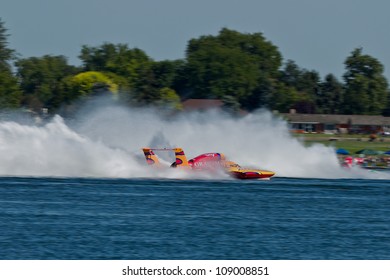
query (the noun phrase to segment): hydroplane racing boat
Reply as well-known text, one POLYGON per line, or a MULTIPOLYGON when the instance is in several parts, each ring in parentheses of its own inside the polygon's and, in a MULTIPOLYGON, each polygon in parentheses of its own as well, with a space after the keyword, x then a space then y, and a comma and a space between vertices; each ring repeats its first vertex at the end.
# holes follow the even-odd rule
POLYGON ((204 171, 211 172, 221 170, 221 169, 233 177, 239 179, 269 179, 276 174, 271 171, 255 169, 249 169, 243 168, 235 162, 227 160, 224 154, 220 153, 208 153, 202 154, 188 161, 182 148, 163 149, 159 149, 144 147, 146 148, 142 148, 144 154, 148 165, 159 167, 162 165, 154 151, 173 151, 175 154, 175 161, 170 166, 174 168, 182 168, 197 171, 204 171))

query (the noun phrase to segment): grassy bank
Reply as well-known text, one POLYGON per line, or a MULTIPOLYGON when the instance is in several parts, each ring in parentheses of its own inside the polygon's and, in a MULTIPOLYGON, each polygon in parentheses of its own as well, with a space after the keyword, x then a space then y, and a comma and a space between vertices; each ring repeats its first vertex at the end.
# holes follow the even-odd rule
POLYGON ((312 145, 316 143, 320 143, 324 145, 334 147, 335 149, 342 148, 348 150, 352 155, 357 151, 364 149, 369 149, 381 151, 390 151, 390 137, 377 137, 375 140, 371 141, 369 135, 340 135, 318 134, 294 134, 294 136, 300 139, 308 146, 312 145))

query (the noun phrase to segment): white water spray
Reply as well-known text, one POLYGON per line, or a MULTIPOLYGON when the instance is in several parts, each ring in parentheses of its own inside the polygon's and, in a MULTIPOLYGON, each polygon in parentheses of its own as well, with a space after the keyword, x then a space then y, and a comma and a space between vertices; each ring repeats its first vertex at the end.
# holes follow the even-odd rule
POLYGON ((340 167, 333 148, 317 145, 306 147, 298 140, 290 136, 286 122, 274 117, 270 112, 262 111, 237 119, 217 111, 213 111, 162 118, 157 112, 147 109, 130 109, 115 105, 103 105, 79 114, 72 122, 66 123, 61 117, 57 116, 44 126, 28 125, 7 121, 0 122, 0 176, 55 176, 78 177, 144 177, 187 178, 195 176, 175 170, 157 171, 146 166, 141 149, 145 146, 162 147, 182 147, 189 159, 205 152, 223 152, 227 157, 243 166, 272 170, 276 172, 277 176, 290 177, 341 178, 378 178, 383 175, 366 172, 365 170, 349 171, 340 167))

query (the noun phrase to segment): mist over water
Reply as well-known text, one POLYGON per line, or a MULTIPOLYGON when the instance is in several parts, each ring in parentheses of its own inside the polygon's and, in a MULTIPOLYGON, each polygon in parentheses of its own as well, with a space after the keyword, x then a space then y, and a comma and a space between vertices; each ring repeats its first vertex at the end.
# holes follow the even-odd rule
MULTIPOLYGON (((32 123, 22 123, 10 120, 0 122, 0 176, 45 176, 134 178, 132 177, 183 178, 209 177, 207 174, 195 174, 174 169, 158 170, 147 167, 141 148, 147 146, 157 148, 182 147, 189 159, 206 152, 224 153, 227 157, 243 166, 271 170, 282 177, 343 178, 367 178, 390 179, 388 175, 382 172, 375 173, 364 170, 348 170, 340 168, 334 149, 320 145, 306 147, 297 139, 290 136, 286 122, 273 116, 269 111, 260 111, 241 118, 234 118, 224 113, 216 111, 177 115, 166 117, 151 109, 129 109, 103 100, 81 110, 69 121, 58 115, 42 126, 32 123)), ((174 160, 166 154, 162 156, 167 165, 174 160)), ((217 179, 230 177, 220 174, 217 179)))

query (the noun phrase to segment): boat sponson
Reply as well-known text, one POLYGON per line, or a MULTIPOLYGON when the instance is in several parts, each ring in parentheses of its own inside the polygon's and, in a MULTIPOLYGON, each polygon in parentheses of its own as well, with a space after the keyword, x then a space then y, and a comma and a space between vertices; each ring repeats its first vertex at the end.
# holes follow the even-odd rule
POLYGON ((230 173, 233 177, 241 179, 262 179, 269 178, 275 175, 275 173, 271 171, 255 170, 237 170, 235 171, 230 171, 230 173))

